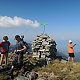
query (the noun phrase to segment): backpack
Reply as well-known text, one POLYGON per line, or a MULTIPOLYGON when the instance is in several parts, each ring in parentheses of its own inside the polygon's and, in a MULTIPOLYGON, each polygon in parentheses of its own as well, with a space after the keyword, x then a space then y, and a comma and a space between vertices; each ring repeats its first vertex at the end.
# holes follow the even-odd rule
POLYGON ((26 53, 28 51, 29 47, 28 43, 24 41, 23 42, 27 49, 23 52, 26 53))

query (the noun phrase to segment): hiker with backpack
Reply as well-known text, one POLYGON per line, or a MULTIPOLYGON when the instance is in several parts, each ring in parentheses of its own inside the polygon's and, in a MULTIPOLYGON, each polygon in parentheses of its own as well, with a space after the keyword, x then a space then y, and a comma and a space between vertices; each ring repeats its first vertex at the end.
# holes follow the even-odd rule
POLYGON ((19 37, 21 36, 17 35, 16 34, 15 39, 17 42, 15 46, 16 48, 16 50, 14 51, 16 55, 12 62, 12 65, 10 70, 10 74, 13 74, 14 68, 15 67, 19 69, 21 69, 23 66, 23 56, 26 52, 28 48, 27 47, 24 43, 24 41, 19 37))
POLYGON ((10 43, 8 40, 8 36, 4 36, 3 39, 3 40, 4 41, 0 42, 1 54, 0 66, 2 66, 3 60, 4 58, 5 64, 6 66, 8 61, 7 58, 8 60, 8 54, 10 43))
POLYGON ((17 35, 15 37, 16 42, 17 40, 16 46, 15 44, 16 50, 14 52, 16 55, 17 56, 13 59, 12 64, 12 68, 16 66, 19 66, 17 67, 20 68, 23 66, 23 56, 26 52, 28 48, 27 47, 24 42, 20 37, 21 36, 17 35), (17 65, 16 64, 17 62, 17 65))
POLYGON ((14 52, 16 53, 17 57, 18 64, 20 68, 23 64, 23 54, 25 54, 27 49, 26 45, 24 43, 21 39, 19 35, 16 35, 15 38, 16 42, 17 40, 16 46, 16 50, 14 52))

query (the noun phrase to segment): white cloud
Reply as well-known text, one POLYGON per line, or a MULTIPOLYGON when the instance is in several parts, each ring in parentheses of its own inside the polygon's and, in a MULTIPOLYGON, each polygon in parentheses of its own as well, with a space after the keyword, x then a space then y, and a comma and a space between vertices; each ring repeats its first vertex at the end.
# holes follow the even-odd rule
POLYGON ((25 26, 29 27, 27 26, 32 27, 39 27, 40 25, 40 24, 37 20, 33 21, 29 19, 25 19, 20 17, 15 16, 15 17, 2 16, 0 16, 0 27, 14 27, 25 26))

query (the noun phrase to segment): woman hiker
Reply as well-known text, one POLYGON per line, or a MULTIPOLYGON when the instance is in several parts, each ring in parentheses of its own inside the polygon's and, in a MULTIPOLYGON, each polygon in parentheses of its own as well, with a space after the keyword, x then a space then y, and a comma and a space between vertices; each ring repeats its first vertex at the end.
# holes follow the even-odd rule
POLYGON ((7 65, 8 52, 9 50, 10 42, 8 40, 8 36, 4 36, 3 39, 2 43, 1 41, 0 43, 1 53, 0 65, 2 68, 3 59, 5 61, 5 65, 7 65))

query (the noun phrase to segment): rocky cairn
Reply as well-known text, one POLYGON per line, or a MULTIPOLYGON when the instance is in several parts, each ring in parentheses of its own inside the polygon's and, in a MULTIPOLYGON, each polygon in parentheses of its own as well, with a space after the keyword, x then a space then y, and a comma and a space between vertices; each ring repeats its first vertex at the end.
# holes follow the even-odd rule
POLYGON ((55 40, 51 39, 47 34, 40 34, 42 35, 37 35, 37 38, 33 41, 32 46, 33 57, 40 58, 50 57, 51 58, 55 58, 56 56, 57 49, 56 48, 56 44, 55 40))

